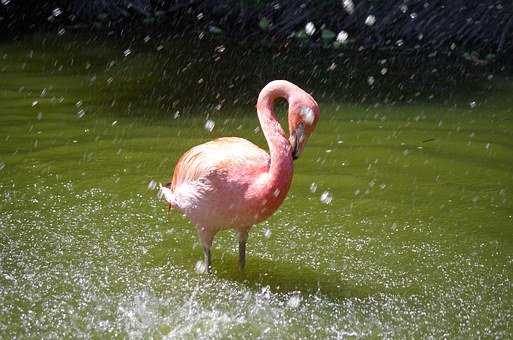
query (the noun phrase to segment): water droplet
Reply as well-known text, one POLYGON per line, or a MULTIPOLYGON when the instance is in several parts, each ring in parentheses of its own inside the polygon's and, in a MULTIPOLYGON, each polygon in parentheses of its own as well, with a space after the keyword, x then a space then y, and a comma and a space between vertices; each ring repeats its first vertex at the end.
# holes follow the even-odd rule
POLYGON ((415 20, 417 17, 417 13, 413 12, 410 14, 410 18, 413 20, 415 20))
POLYGON ((67 31, 63 28, 60 28, 58 31, 58 35, 61 36, 65 34, 66 32, 67 31))
POLYGON ((345 31, 343 30, 339 32, 336 38, 336 41, 343 44, 347 42, 348 37, 348 33, 345 31))
POLYGON ((195 267, 195 271, 199 274, 205 273, 206 271, 206 266, 204 262, 199 260, 199 261, 196 262, 195 267))
POLYGON ((86 114, 85 110, 81 109, 77 112, 77 117, 80 119, 81 118, 86 114))
POLYGON ((388 69, 385 67, 381 69, 380 73, 383 75, 385 75, 387 73, 388 69))
POLYGON ((2 171, 5 167, 5 163, 1 161, 0 162, 0 171, 2 171))
POLYGON ((269 228, 265 228, 267 229, 264 229, 264 237, 267 239, 269 239, 272 233, 272 232, 269 228))
POLYGON ((62 14, 62 10, 59 8, 54 8, 52 12, 53 16, 57 17, 58 16, 62 14))
POLYGON ((296 308, 299 307, 300 304, 302 299, 298 292, 297 294, 292 295, 289 299, 287 303, 288 306, 292 308, 296 308))
POLYGON ((476 101, 471 101, 469 104, 470 108, 472 109, 476 107, 477 105, 476 101))
POLYGON ((9 4, 11 0, 1 0, 1 4, 5 6, 9 4))
POLYGON ((211 25, 209 26, 208 27, 208 31, 211 33, 215 34, 219 34, 223 33, 223 30, 220 28, 216 26, 212 25, 211 25))
POLYGON ((332 196, 331 192, 327 191, 323 192, 320 198, 320 201, 325 204, 330 204, 332 201, 332 196))
POLYGON ((353 14, 354 10, 354 4, 352 0, 343 0, 343 6, 347 13, 349 14, 353 14))
POLYGON ((40 103, 36 100, 37 101, 33 101, 32 103, 32 107, 34 107, 40 103))
POLYGON ((151 180, 148 184, 148 190, 155 190, 155 189, 157 186, 157 182, 155 180, 151 180))
POLYGON ((131 49, 127 48, 127 49, 123 51, 123 55, 126 57, 127 57, 132 53, 131 49))
POLYGON ((113 126, 117 125, 118 121, 116 120, 114 121, 113 121, 111 125, 113 126))
POLYGON ((310 192, 315 193, 317 189, 317 184, 314 182, 312 182, 310 186, 310 192))
POLYGON ((206 121, 204 127, 207 131, 212 132, 215 126, 215 122, 214 121, 209 119, 209 120, 206 121))
POLYGON ((375 79, 373 76, 369 76, 367 80, 368 84, 371 86, 374 84, 375 80, 375 79))
POLYGON ((376 19, 374 15, 370 15, 366 17, 365 23, 368 27, 369 26, 375 25, 374 24, 376 20, 376 19))
POLYGON ((307 35, 311 36, 315 33, 316 29, 314 24, 312 22, 308 22, 305 26, 305 31, 307 35))

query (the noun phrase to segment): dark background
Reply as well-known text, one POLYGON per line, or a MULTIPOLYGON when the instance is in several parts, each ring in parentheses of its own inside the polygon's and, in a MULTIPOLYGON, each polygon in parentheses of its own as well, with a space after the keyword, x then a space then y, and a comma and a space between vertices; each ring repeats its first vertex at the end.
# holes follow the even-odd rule
POLYGON ((140 80, 140 86, 165 105, 174 106, 177 98, 184 104, 191 99, 190 93, 200 91, 206 95, 200 102, 218 103, 218 89, 223 87, 226 100, 253 103, 253 96, 268 79, 285 78, 312 89, 319 98, 358 102, 381 101, 386 103, 413 102, 420 100, 447 102, 451 97, 492 90, 490 79, 497 77, 511 77, 513 67, 513 1, 475 0, 430 1, 354 0, 322 1, 235 1, 227 0, 215 1, 113 0, 0 0, 0 40, 21 40, 38 31, 69 42, 86 40, 91 47, 107 42, 119 46, 121 59, 123 50, 130 49, 133 54, 147 48, 157 49, 160 44, 167 47, 149 60, 156 76, 150 80, 140 80), (175 74, 177 69, 184 68, 193 76, 179 78, 180 86, 175 88, 172 98, 168 98, 169 87, 177 81, 169 74, 175 74), (346 43, 337 45, 336 36, 342 29, 349 35, 346 43), (312 22, 315 26, 315 34, 305 34, 305 24, 312 22), (211 80, 208 86, 196 83, 198 79, 207 76, 211 80), (372 15, 376 21, 370 26, 366 19, 372 15), (151 36, 151 42, 146 44, 144 39, 151 36))
POLYGON ((513 1, 461 0, 442 1, 434 0, 409 1, 381 0, 300 1, 294 0, 272 1, 204 1, 184 0, 180 1, 144 0, 0 0, 0 28, 3 38, 15 38, 22 34, 35 31, 51 30, 61 26, 69 29, 93 29, 114 34, 120 34, 135 30, 142 31, 157 31, 164 35, 191 32, 197 30, 223 34, 226 38, 238 40, 261 40, 266 39, 281 43, 291 39, 302 30, 307 22, 314 22, 316 29, 315 34, 307 39, 309 47, 326 47, 340 30, 348 31, 351 48, 377 49, 390 48, 402 53, 417 53, 421 51, 434 50, 445 53, 473 53, 476 61, 496 58, 507 59, 512 55, 513 43, 513 1), (374 25, 367 25, 364 20, 371 14, 376 18, 374 25), (62 13, 55 15, 57 7, 62 13), (262 22, 269 23, 263 28, 262 22), (323 39, 323 26, 326 32, 323 39))

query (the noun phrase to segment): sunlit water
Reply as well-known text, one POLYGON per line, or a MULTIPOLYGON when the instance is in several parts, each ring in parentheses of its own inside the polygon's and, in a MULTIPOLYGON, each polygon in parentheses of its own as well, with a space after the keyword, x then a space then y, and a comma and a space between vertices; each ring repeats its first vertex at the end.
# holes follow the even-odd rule
MULTIPOLYGON (((238 135, 265 146, 255 113, 246 106, 226 109, 208 108, 195 115, 180 111, 180 104, 150 105, 140 79, 153 71, 143 63, 149 56, 123 55, 123 49, 102 47, 102 53, 90 48, 63 50, 42 47, 38 38, 25 43, 0 45, 0 333, 7 338, 17 336, 60 337, 64 336, 245 337, 277 338, 374 336, 387 337, 512 337, 513 208, 513 84, 499 79, 494 91, 479 94, 469 93, 454 102, 385 105, 332 103, 320 99, 322 118, 302 158, 297 161, 292 189, 282 207, 270 220, 254 228, 249 238, 247 270, 243 275, 237 271, 237 242, 232 232, 219 233, 213 248, 213 275, 198 274, 195 268, 202 255, 193 225, 158 201, 151 184, 168 181, 175 161, 186 148, 219 136, 238 135)), ((169 88, 181 86, 178 79, 169 88)), ((202 94, 191 92, 192 100, 202 94)))

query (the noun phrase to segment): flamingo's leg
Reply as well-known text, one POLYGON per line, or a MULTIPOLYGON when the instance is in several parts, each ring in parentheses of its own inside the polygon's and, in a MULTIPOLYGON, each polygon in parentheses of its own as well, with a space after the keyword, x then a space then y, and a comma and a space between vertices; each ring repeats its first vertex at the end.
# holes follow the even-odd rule
POLYGON ((214 235, 213 234, 208 232, 208 228, 206 227, 199 227, 198 225, 198 231, 199 239, 200 239, 203 246, 204 254, 204 261, 205 271, 208 273, 212 272, 211 271, 211 249, 214 235))
POLYGON ((211 256, 210 247, 205 246, 203 247, 204 251, 204 263, 206 272, 209 273, 211 272, 211 256))
POLYGON ((239 244, 239 269, 242 270, 244 269, 246 260, 246 244, 248 236, 248 232, 246 231, 239 230, 238 232, 239 244))

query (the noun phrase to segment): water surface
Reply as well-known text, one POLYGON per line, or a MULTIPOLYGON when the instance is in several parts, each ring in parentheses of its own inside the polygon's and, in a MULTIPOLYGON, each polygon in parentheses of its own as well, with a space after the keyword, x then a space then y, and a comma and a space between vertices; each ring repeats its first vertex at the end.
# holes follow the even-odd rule
POLYGON ((164 182, 170 178, 175 161, 189 147, 220 136, 240 136, 266 147, 251 101, 265 81, 240 78, 237 86, 218 87, 223 81, 175 56, 173 46, 164 46, 169 52, 164 58, 157 48, 140 51, 115 43, 96 43, 79 39, 47 45, 44 35, 0 46, 0 332, 6 336, 61 336, 246 337, 278 338, 375 336, 384 337, 512 337, 513 206, 513 83, 500 76, 443 100, 412 100, 386 104, 369 99, 363 103, 338 101, 320 91, 315 93, 323 110, 321 120, 302 158, 295 163, 295 176, 288 199, 272 218, 254 228, 249 238, 247 270, 243 275, 237 271, 237 243, 233 232, 219 233, 213 249, 214 275, 198 274, 194 267, 203 254, 192 225, 175 212, 168 212, 148 186, 151 181, 164 182), (179 77, 194 79, 198 89, 182 86, 179 77), (204 128, 207 119, 216 122, 213 131, 204 128), (192 67, 188 75, 175 71, 192 67))

